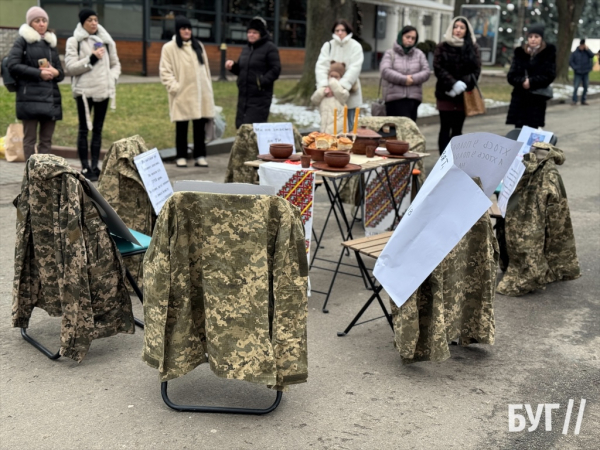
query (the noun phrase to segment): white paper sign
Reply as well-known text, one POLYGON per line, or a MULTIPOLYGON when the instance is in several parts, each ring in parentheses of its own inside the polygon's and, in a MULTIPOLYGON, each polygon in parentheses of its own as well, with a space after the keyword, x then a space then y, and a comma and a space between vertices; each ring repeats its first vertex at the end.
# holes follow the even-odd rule
POLYGON ((503 185, 498 200, 498 206, 503 217, 505 217, 509 199, 516 188, 525 170, 525 165, 522 163, 523 155, 530 152, 532 145, 537 142, 550 142, 554 133, 546 131, 535 129, 524 125, 517 139, 518 142, 522 143, 522 147, 506 175, 503 181, 503 185))
POLYGON ((269 148, 272 143, 283 143, 292 144, 294 147, 294 152, 296 151, 295 147, 294 138, 293 127, 291 123, 254 123, 253 128, 257 136, 257 141, 259 154, 269 154, 269 148))
POLYGON ((158 215, 162 207, 168 198, 172 195, 173 191, 171 184, 158 150, 155 148, 151 150, 134 157, 134 162, 136 165, 156 214, 158 215))
POLYGON ((453 138, 438 161, 377 260, 373 274, 399 307, 411 296, 491 205, 490 197, 517 155, 521 143, 489 133, 473 133, 453 138), (483 192, 472 178, 479 177, 483 186, 483 192))

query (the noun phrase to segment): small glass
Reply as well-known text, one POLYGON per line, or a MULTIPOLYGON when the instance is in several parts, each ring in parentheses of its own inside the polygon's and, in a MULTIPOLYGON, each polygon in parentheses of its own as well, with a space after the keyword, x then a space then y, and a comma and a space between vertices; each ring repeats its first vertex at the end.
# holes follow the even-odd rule
POLYGON ((365 150, 367 159, 368 158, 373 158, 375 155, 375 151, 377 147, 373 145, 368 145, 370 146, 366 146, 365 150))
POLYGON ((306 169, 309 168, 310 168, 311 162, 311 155, 306 154, 302 154, 301 157, 301 167, 306 169))

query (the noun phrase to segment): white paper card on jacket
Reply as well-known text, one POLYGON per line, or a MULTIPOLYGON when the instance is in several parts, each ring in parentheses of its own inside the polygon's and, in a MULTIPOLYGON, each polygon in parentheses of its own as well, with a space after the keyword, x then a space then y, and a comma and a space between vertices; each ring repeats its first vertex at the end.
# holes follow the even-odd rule
POLYGON ((155 148, 151 150, 138 155, 133 158, 156 214, 158 215, 162 207, 168 198, 174 193, 168 176, 158 150, 155 148))
POLYGON ((270 145, 273 143, 286 143, 294 145, 294 152, 296 151, 295 146, 293 128, 292 123, 254 123, 253 128, 256 134, 259 154, 269 154, 270 145))
POLYGON ((522 162, 524 155, 530 152, 532 145, 537 142, 542 142, 549 143, 554 133, 546 131, 535 129, 524 125, 516 141, 522 143, 521 149, 503 180, 503 186, 498 199, 498 206, 503 217, 505 217, 509 200, 520 180, 525 170, 525 166, 522 162))
POLYGON ((453 138, 436 164, 377 260, 373 273, 399 308, 417 289, 491 205, 490 197, 512 163, 522 145, 512 140, 488 133, 474 133, 453 138), (471 177, 479 177, 483 186, 483 192, 471 177))

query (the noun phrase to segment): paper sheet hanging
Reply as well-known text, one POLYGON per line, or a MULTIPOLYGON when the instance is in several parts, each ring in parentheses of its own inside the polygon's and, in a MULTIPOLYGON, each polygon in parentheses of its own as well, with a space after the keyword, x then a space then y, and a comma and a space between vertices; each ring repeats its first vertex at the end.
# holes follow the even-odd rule
POLYGON ((296 151, 294 138, 293 127, 291 123, 256 123, 252 125, 257 137, 257 142, 259 154, 269 154, 270 145, 273 143, 283 143, 292 144, 294 147, 294 152, 296 151))
POLYGON ((147 152, 142 153, 134 157, 134 161, 154 209, 155 213, 158 215, 162 207, 168 198, 172 195, 173 191, 171 184, 158 150, 155 148, 147 152))

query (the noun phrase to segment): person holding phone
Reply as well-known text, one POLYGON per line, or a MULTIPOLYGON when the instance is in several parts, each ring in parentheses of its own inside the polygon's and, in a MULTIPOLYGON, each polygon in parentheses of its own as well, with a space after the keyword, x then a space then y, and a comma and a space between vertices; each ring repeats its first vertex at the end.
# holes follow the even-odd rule
POLYGON ((38 153, 50 153, 52 142, 52 138, 57 120, 62 120, 61 95, 57 83, 65 78, 56 48, 57 40, 56 35, 48 30, 49 19, 47 14, 41 7, 31 7, 26 14, 26 23, 19 28, 19 36, 8 54, 8 69, 12 77, 17 81, 16 110, 17 119, 22 120, 24 133, 23 146, 26 160, 34 153, 39 130, 39 141, 37 147, 38 153))
POLYGON ((84 9, 79 12, 79 23, 74 31, 73 36, 68 39, 66 44, 65 65, 68 72, 72 77, 72 92, 77 104, 79 123, 77 145, 78 152, 84 176, 92 181, 97 180, 100 173, 98 166, 102 139, 102 131, 110 99, 111 108, 115 110, 116 84, 121 72, 121 68, 115 43, 109 33, 99 24, 96 12, 90 9, 84 9), (91 166, 88 159, 88 133, 92 131, 91 146, 91 166))

